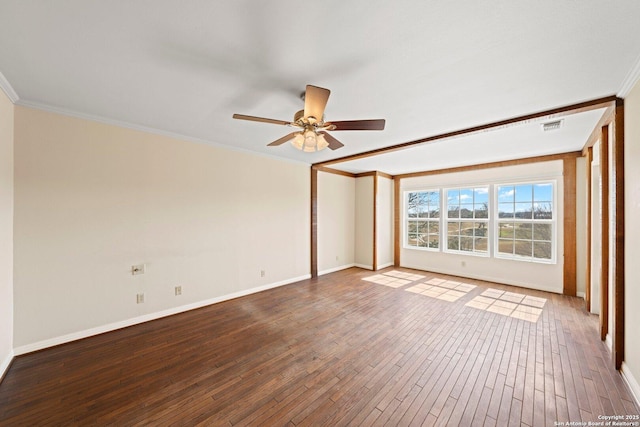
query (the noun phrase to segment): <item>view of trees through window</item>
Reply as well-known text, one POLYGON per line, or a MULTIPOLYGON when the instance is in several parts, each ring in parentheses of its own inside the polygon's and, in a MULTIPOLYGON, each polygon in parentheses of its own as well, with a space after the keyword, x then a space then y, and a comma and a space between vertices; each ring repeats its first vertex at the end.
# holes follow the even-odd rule
POLYGON ((498 186, 497 192, 498 206, 498 255, 534 258, 551 260, 553 255, 552 247, 553 233, 553 183, 539 183, 502 186, 498 186))
POLYGON ((554 260, 554 182, 540 182, 534 183, 417 191, 405 192, 405 246, 450 252, 471 253, 488 256, 491 238, 493 240, 494 256, 502 258, 527 259, 546 261, 554 260), (498 208, 494 218, 490 223, 492 208, 498 208), (490 198, 490 194, 495 190, 495 200, 490 198), (441 238, 445 239, 444 244, 439 243, 441 238), (446 214, 441 216, 441 208, 446 214), (493 232, 489 230, 491 225, 493 232))
POLYGON ((437 191, 426 191, 412 192, 408 193, 406 206, 407 218, 407 230, 408 236, 407 243, 409 246, 433 248, 439 248, 440 234, 440 193, 438 189, 437 191))
POLYGON ((489 194, 488 187, 453 189, 447 190, 447 250, 454 251, 472 252, 488 254, 488 242, 489 194))

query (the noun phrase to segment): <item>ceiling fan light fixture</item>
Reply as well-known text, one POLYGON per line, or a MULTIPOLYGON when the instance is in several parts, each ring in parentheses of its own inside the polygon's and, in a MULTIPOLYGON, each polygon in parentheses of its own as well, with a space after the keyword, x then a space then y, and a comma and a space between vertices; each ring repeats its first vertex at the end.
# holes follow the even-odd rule
POLYGON ((240 114, 234 114, 232 118, 253 121, 290 126, 299 129, 268 144, 268 146, 279 146, 289 140, 296 149, 306 152, 316 152, 327 148, 335 150, 345 145, 326 131, 363 130, 384 130, 385 124, 385 119, 367 120, 352 120, 332 122, 326 122, 324 112, 330 93, 328 89, 307 85, 304 94, 304 109, 296 112, 292 122, 240 114))
POLYGON ((328 143, 322 134, 318 134, 312 130, 306 130, 306 131, 297 133, 291 142, 294 147, 299 150, 306 152, 313 152, 320 151, 328 147, 328 143))
POLYGON ((325 135, 320 134, 316 134, 316 136, 317 146, 316 144, 317 151, 320 151, 328 147, 328 145, 329 145, 324 136, 325 135))
POLYGON ((305 139, 301 131, 294 136, 294 138, 291 142, 294 147, 299 150, 303 150, 304 146, 305 139))

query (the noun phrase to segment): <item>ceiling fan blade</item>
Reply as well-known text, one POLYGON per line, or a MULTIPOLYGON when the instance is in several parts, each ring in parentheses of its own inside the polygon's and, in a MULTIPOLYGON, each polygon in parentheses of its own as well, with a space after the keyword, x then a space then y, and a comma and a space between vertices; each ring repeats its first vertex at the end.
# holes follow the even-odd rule
POLYGON ((341 121, 336 121, 329 122, 336 127, 335 128, 334 131, 352 130, 384 130, 385 124, 385 119, 375 119, 373 120, 363 120, 341 121))
POLYGON ((304 116, 308 118, 309 116, 316 118, 317 121, 321 121, 323 118, 325 108, 330 94, 330 90, 307 84, 305 94, 304 116))
POLYGON ((282 144, 294 138, 297 133, 300 133, 298 132, 293 132, 281 138, 268 144, 268 146, 277 146, 282 144))
POLYGON ((332 150, 334 150, 340 148, 344 146, 344 144, 339 141, 335 138, 326 132, 319 132, 319 134, 323 135, 325 139, 328 143, 328 147, 332 150))
POLYGON ((253 121, 269 123, 275 124, 286 125, 290 125, 291 123, 290 122, 281 120, 265 118, 258 117, 239 114, 234 114, 233 117, 235 119, 239 119, 253 121))

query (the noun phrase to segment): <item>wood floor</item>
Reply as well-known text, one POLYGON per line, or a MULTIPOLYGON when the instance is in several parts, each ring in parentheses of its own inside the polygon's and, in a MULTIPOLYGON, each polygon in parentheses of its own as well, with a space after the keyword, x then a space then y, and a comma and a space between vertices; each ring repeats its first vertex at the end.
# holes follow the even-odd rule
POLYGON ((442 425, 553 426, 555 421, 597 421, 599 415, 638 415, 638 411, 619 374, 613 370, 609 352, 599 339, 597 317, 587 314, 580 299, 458 278, 477 287, 452 302, 406 290, 429 279, 449 277, 403 269, 395 270, 423 274, 426 278, 396 287, 361 280, 374 274, 368 270, 351 269, 38 352, 16 358, 0 386, 0 426, 84 425, 278 425, 301 426, 442 425), (489 288, 516 292, 547 299, 537 323, 464 305, 489 288))

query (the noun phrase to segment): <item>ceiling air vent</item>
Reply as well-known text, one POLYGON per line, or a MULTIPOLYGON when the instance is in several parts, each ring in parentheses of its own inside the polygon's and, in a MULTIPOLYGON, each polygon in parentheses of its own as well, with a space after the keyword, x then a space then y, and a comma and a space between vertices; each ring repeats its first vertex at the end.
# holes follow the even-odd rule
POLYGON ((542 124, 542 128, 544 132, 550 131, 557 130, 561 128, 562 122, 564 120, 559 120, 555 121, 549 122, 542 124))

